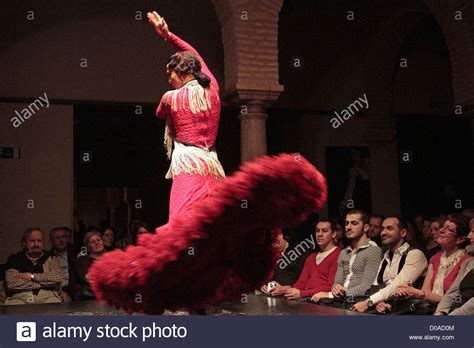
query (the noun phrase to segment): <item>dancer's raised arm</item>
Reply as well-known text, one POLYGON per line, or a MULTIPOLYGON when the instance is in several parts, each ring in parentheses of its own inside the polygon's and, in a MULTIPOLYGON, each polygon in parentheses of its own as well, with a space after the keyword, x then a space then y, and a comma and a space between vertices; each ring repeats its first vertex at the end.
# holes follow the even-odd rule
POLYGON ((207 65, 197 50, 187 42, 183 40, 175 34, 169 31, 169 27, 164 18, 159 15, 156 11, 148 12, 147 15, 149 22, 154 28, 157 33, 167 41, 173 44, 178 50, 183 51, 191 51, 199 60, 201 65, 201 69, 204 74, 208 75, 211 80, 211 85, 218 88, 217 82, 214 76, 209 69, 207 65))

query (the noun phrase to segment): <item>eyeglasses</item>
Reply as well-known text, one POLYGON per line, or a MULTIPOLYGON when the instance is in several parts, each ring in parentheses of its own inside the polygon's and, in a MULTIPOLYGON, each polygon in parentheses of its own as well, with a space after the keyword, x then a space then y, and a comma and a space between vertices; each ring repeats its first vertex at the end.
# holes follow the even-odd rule
POLYGON ((447 234, 451 233, 452 234, 457 235, 457 232, 450 229, 446 227, 442 227, 439 229, 439 233, 442 234, 447 234))

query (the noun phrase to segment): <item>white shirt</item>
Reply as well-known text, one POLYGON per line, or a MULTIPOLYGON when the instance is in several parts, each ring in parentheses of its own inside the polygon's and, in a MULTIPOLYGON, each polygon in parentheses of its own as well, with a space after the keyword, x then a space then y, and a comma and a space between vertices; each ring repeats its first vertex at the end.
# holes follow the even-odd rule
POLYGON ((316 258, 316 264, 318 265, 322 262, 323 262, 325 258, 333 252, 337 247, 338 246, 336 246, 331 249, 327 251, 323 252, 318 252, 316 258))
POLYGON ((56 252, 55 256, 54 257, 60 267, 61 276, 62 280, 62 287, 68 286, 69 280, 68 258, 68 254, 66 250, 65 252, 61 253, 56 252))
MULTIPOLYGON (((413 249, 408 252, 402 269, 398 272, 399 264, 404 253, 406 253, 410 246, 406 242, 396 250, 393 255, 392 260, 390 260, 390 250, 387 250, 384 255, 384 260, 380 263, 379 272, 385 259, 387 263, 383 275, 383 280, 386 286, 370 297, 374 304, 385 301, 391 297, 398 286, 407 284, 409 282, 413 284, 425 271, 428 264, 425 256, 419 249, 413 249)), ((378 285, 377 278, 373 285, 378 285)))

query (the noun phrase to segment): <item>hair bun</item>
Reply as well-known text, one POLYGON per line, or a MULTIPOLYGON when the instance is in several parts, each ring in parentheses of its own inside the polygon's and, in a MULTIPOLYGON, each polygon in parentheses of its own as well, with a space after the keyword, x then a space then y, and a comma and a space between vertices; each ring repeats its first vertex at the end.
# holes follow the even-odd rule
POLYGON ((200 70, 194 72, 193 75, 201 86, 205 88, 209 86, 211 81, 209 77, 201 71, 200 70))

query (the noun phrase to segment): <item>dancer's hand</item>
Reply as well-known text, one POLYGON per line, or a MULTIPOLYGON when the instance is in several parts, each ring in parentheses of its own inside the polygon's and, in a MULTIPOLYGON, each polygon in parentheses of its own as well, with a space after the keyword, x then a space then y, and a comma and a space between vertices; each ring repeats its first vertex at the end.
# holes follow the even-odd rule
POLYGON ((147 15, 149 22, 154 28, 157 33, 164 38, 168 38, 170 34, 168 26, 164 18, 159 15, 156 11, 152 11, 154 12, 148 12, 147 15))

